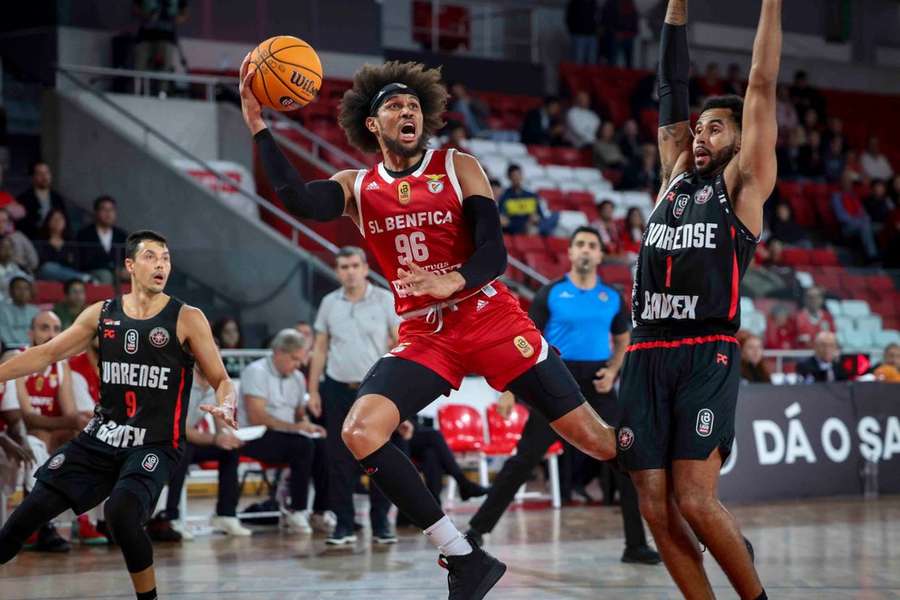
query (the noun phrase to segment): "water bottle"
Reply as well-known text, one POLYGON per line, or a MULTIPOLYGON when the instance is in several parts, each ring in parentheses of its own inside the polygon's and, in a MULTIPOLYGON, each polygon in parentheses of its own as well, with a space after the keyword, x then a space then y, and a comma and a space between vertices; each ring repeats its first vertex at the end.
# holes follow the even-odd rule
POLYGON ((877 459, 873 461, 866 459, 863 465, 862 471, 863 489, 864 498, 869 499, 873 499, 877 498, 879 493, 878 472, 878 464, 877 459))

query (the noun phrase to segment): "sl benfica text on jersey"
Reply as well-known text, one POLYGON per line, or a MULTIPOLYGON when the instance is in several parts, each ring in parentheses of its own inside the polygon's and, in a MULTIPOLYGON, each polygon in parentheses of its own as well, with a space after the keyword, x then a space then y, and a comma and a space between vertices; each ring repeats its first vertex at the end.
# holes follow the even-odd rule
POLYGON ((660 198, 652 211, 643 235, 632 296, 632 315, 635 328, 669 327, 673 332, 688 334, 735 333, 740 327, 740 282, 753 257, 758 239, 740 221, 733 212, 722 175, 706 180, 691 172, 685 172, 674 179, 660 198))
POLYGON ((131 319, 123 311, 121 296, 104 302, 98 326, 100 366, 100 401, 95 410, 95 416, 85 430, 86 434, 112 447, 127 448, 149 445, 169 445, 180 450, 184 434, 188 397, 192 383, 194 359, 179 342, 176 334, 178 318, 183 302, 173 297, 156 316, 146 319, 131 319))

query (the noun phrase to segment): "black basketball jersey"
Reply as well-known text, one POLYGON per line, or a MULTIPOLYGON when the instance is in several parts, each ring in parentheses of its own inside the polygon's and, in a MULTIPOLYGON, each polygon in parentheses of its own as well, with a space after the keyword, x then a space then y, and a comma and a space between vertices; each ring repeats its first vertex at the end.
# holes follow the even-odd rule
POLYGON ((182 446, 193 373, 194 358, 180 344, 176 334, 178 317, 184 303, 172 296, 160 313, 149 319, 131 319, 123 311, 121 296, 103 303, 98 327, 101 387, 100 400, 95 409, 95 417, 85 430, 86 434, 114 448, 129 448, 147 445, 169 445, 177 449, 182 446))
POLYGON ((632 296, 632 314, 635 327, 660 327, 682 335, 732 334, 740 328, 740 282, 753 257, 758 239, 735 216, 721 173, 711 179, 703 179, 691 172, 686 172, 673 179, 654 207, 643 235, 632 296))

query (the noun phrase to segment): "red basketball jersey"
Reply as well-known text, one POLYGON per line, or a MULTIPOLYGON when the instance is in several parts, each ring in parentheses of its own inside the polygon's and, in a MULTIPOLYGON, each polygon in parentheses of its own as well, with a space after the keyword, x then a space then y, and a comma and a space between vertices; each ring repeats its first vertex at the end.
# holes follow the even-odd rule
POLYGON ((45 371, 27 376, 25 383, 26 390, 30 398, 32 407, 44 416, 51 417, 61 416, 61 409, 58 399, 64 371, 61 361, 47 367, 45 371))
MULTIPOLYGON (((390 281, 395 300, 395 310, 400 315, 424 308, 437 302, 435 298, 428 296, 413 297, 399 282, 396 271, 405 264, 414 263, 427 270, 442 274, 457 269, 473 254, 473 234, 464 219, 462 208, 462 191, 454 169, 453 158, 455 150, 427 150, 419 169, 404 177, 396 178, 390 175, 381 162, 372 170, 361 170, 356 177, 354 191, 359 211, 361 233, 366 239, 385 277, 390 281)), ((457 299, 471 294, 473 290, 463 290, 447 300, 457 299)))
POLYGON ((100 379, 98 371, 92 363, 90 358, 87 352, 83 352, 68 359, 70 370, 74 373, 80 374, 86 381, 89 393, 95 404, 99 403, 100 385, 100 379))

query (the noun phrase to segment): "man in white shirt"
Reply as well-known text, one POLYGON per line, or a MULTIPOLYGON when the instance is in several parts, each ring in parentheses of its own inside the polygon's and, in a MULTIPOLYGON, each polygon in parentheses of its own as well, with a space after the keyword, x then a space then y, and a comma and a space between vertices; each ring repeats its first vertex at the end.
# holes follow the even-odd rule
POLYGON ((242 454, 266 463, 287 464, 291 470, 290 485, 290 505, 284 509, 286 521, 290 529, 303 533, 311 533, 308 506, 308 491, 313 463, 314 447, 311 436, 325 436, 325 429, 309 421, 304 409, 304 400, 306 393, 306 381, 299 368, 305 360, 306 342, 299 332, 292 328, 281 330, 271 342, 272 355, 250 363, 241 373, 240 384, 242 399, 239 409, 241 426, 266 426, 268 431, 260 438, 249 442, 243 447, 242 454))
POLYGON ((863 173, 873 180, 888 180, 893 177, 894 171, 886 156, 880 152, 879 141, 877 137, 873 136, 869 138, 867 149, 860 157, 860 165, 863 173))
POLYGON ((593 144, 596 138, 597 131, 600 125, 600 118, 590 107, 590 95, 585 91, 579 91, 575 96, 573 105, 566 114, 566 121, 569 137, 575 147, 584 147, 593 144))

